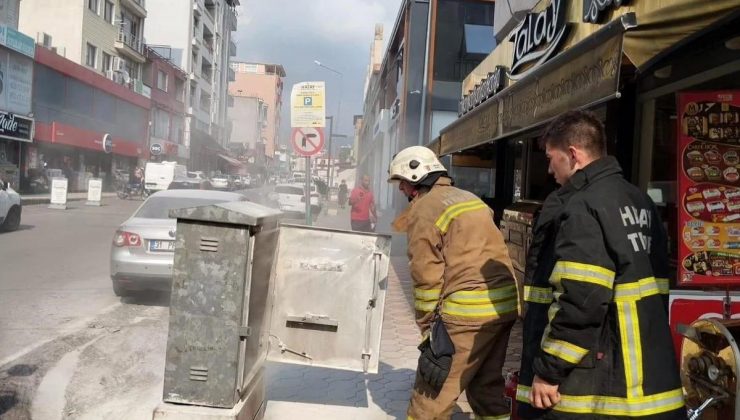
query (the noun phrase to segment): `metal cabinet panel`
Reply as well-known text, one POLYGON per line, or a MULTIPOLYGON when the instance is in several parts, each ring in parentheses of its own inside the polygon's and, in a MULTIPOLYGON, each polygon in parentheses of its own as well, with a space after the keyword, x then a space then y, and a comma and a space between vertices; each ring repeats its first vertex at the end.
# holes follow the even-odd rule
POLYGON ((316 366, 377 373, 379 362, 380 339, 390 253, 390 236, 288 225, 281 225, 274 275, 272 320, 270 331, 270 360, 316 366))

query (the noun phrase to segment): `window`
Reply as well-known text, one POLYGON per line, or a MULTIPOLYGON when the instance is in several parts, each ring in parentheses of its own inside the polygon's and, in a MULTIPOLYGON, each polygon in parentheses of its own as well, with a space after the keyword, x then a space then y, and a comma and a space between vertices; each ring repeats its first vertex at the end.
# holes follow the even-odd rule
POLYGON ((104 9, 104 18, 106 22, 113 24, 114 20, 114 4, 111 2, 106 0, 105 2, 104 9))
POLYGON ((157 88, 160 90, 167 92, 168 88, 168 77, 167 73, 161 70, 158 70, 157 81, 157 88))
POLYGON ((185 99, 185 81, 181 79, 175 78, 175 99, 180 102, 184 103, 185 99))
POLYGON ((102 70, 105 71, 112 70, 112 56, 104 52, 102 54, 102 70))
POLYGON ((97 51, 97 47, 96 47, 89 43, 87 43, 86 56, 86 65, 93 68, 96 68, 97 51))
POLYGON ((99 6, 99 0, 88 0, 88 9, 97 14, 98 14, 99 6))

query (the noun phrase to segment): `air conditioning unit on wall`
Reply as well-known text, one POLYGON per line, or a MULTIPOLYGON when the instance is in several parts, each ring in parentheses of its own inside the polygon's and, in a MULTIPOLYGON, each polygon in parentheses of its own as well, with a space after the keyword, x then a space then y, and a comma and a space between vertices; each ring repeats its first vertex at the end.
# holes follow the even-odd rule
POLYGON ((125 67, 125 60, 119 57, 113 57, 112 60, 112 70, 118 72, 123 71, 125 67))

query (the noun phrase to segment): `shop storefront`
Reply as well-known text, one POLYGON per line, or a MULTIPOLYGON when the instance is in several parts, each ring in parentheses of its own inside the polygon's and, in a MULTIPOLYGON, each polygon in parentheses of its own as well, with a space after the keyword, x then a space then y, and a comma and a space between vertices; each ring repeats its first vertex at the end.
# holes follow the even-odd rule
MULTIPOLYGON (((675 65, 682 68, 659 80, 663 88, 659 91, 653 76, 665 74, 668 58, 680 51, 702 51, 699 56, 710 55, 696 40, 711 33, 724 42, 731 38, 732 24, 740 6, 739 0, 707 2, 696 0, 676 0, 665 2, 638 0, 620 3, 585 0, 542 0, 497 48, 465 80, 463 90, 466 94, 460 102, 458 120, 442 130, 440 136, 428 145, 441 156, 448 156, 457 183, 474 191, 491 205, 499 218, 506 207, 519 200, 542 200, 557 187, 547 173, 547 162, 537 143, 541 131, 550 120, 562 112, 573 109, 588 109, 602 119, 607 129, 609 153, 617 157, 628 179, 646 189, 651 178, 645 171, 653 166, 649 131, 641 132, 644 122, 653 118, 655 94, 673 94, 666 88, 674 78, 714 69, 716 63, 695 58, 691 66, 675 65)), ((711 60, 731 59, 733 51, 723 44, 724 52, 711 60)), ((719 72, 731 79, 734 70, 731 65, 720 66, 719 72)), ((665 124, 676 124, 675 112, 657 110, 674 117, 665 124)), ((666 168, 660 177, 666 178, 672 169, 666 168)), ((674 164, 671 180, 675 183, 676 173, 674 164)), ((670 143, 675 156, 675 136, 670 143)), ((675 97, 663 100, 675 105, 675 97)))
POLYGON ((68 178, 70 191, 87 191, 89 178, 102 178, 105 189, 110 190, 114 188, 117 179, 125 179, 148 154, 148 127, 150 104, 149 99, 109 80, 94 71, 78 65, 43 48, 39 48, 36 54, 33 109, 36 120, 34 144, 27 147, 24 153, 24 171, 20 186, 23 192, 41 193, 48 188, 48 180, 56 175, 68 178))
POLYGON ((33 60, 35 44, 33 39, 7 26, 0 25, 0 179, 9 183, 17 189, 20 182, 23 151, 27 144, 32 143, 34 128, 34 120, 31 107, 33 72, 34 66, 33 60))

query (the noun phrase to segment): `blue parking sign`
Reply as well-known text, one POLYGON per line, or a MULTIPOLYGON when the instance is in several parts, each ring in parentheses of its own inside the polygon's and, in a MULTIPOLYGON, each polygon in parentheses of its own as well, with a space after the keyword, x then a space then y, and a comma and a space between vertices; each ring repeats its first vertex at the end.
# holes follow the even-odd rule
POLYGON ((313 104, 312 105, 313 98, 311 97, 304 97, 304 106, 312 106, 313 104))

